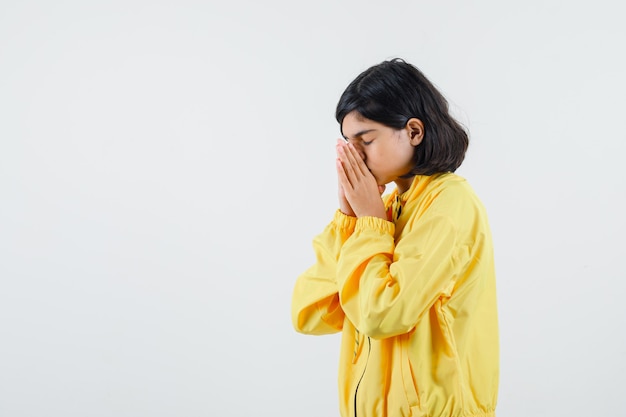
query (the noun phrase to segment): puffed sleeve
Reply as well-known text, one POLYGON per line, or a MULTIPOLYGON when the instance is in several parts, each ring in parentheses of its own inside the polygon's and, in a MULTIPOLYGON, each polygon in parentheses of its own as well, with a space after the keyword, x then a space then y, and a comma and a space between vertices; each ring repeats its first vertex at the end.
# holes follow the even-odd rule
POLYGON ((337 266, 337 283, 340 305, 349 320, 362 332, 370 337, 380 339, 409 332, 440 296, 450 293, 455 281, 466 267, 469 258, 467 246, 460 242, 455 220, 436 210, 412 223, 410 230, 396 243, 394 239, 394 224, 379 218, 363 217, 358 219, 354 232, 342 246, 337 266))
POLYGON ((338 256, 344 243, 354 231, 356 221, 355 217, 348 216, 337 210, 332 221, 326 227, 313 241, 313 247, 316 258, 316 262, 297 278, 293 292, 291 310, 293 326, 298 332, 317 335, 335 333, 342 329, 345 316, 340 304, 336 280, 338 256))

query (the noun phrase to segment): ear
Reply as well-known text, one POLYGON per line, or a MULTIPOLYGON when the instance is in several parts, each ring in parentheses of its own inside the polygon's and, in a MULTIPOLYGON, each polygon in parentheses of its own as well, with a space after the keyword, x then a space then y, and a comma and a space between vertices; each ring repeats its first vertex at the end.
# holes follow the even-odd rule
POLYGON ((420 119, 412 118, 407 121, 405 128, 409 137, 412 146, 418 146, 422 142, 424 135, 424 128, 423 123, 420 119))

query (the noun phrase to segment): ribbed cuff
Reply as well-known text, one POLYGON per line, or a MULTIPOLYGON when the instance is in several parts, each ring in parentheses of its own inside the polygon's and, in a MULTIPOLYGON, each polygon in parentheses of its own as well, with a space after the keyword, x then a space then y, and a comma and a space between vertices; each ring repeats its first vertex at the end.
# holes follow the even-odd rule
POLYGON ((393 236, 395 232, 395 225, 394 223, 378 217, 368 216, 364 216, 356 219, 355 232, 372 231, 377 231, 384 234, 389 234, 393 236))
POLYGON ((334 215, 333 222, 337 228, 347 231, 349 233, 353 232, 357 223, 357 218, 355 217, 344 214, 341 210, 337 209, 334 215))

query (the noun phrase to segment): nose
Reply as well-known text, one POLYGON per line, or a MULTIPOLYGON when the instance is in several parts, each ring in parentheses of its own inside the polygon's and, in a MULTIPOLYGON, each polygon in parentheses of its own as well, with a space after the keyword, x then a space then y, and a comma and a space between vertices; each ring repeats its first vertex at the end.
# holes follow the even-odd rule
POLYGON ((358 146, 356 148, 360 156, 363 160, 364 161, 366 161, 367 158, 365 152, 360 148, 362 147, 358 146))

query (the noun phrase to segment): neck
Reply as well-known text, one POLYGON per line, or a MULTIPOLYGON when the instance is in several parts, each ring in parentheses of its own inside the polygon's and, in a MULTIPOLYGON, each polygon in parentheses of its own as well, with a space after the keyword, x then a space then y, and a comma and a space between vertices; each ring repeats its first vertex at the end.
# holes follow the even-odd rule
POLYGON ((410 187, 413 181, 414 177, 409 177, 411 178, 398 178, 398 179, 394 181, 399 195, 407 191, 410 187))

